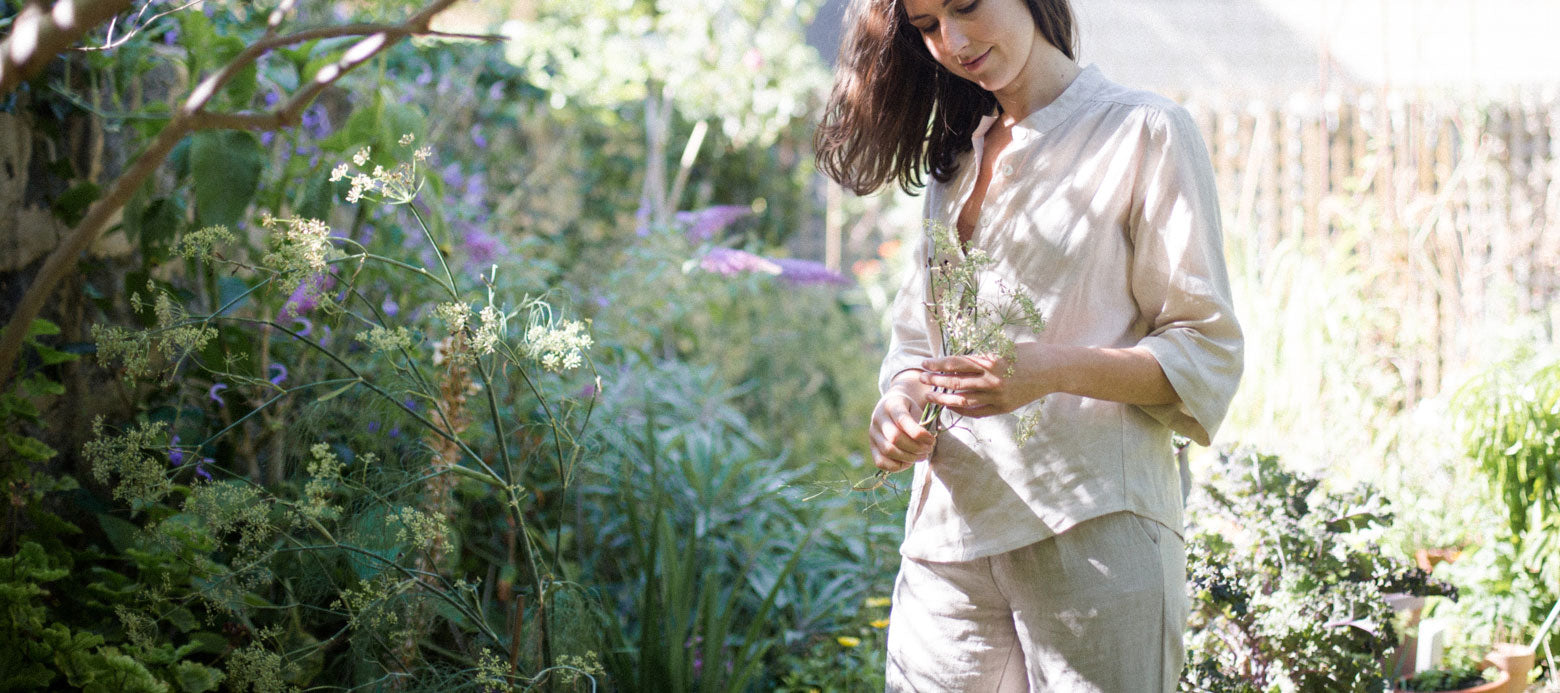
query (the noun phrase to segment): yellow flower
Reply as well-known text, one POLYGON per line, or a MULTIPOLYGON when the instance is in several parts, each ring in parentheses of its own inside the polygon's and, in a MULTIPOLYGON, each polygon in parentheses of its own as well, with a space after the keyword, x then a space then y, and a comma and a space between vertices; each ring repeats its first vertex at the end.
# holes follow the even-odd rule
POLYGON ((859 646, 861 642, 859 638, 850 636, 838 636, 836 639, 839 644, 845 647, 851 648, 859 646))
POLYGON ((890 606, 892 600, 888 597, 870 597, 865 602, 865 606, 869 608, 878 608, 890 606))
POLYGON ((883 619, 877 619, 870 622, 870 625, 875 628, 881 629, 886 628, 889 624, 889 620, 885 618, 883 619))

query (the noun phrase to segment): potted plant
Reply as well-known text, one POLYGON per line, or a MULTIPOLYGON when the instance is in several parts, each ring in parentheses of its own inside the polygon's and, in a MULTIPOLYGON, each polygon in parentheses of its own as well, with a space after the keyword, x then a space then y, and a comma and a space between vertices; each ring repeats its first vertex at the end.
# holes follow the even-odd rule
POLYGON ((1535 661, 1534 649, 1526 645, 1502 643, 1496 645, 1484 659, 1475 663, 1465 661, 1456 666, 1422 671, 1407 677, 1400 677, 1395 683, 1395 690, 1399 693, 1448 692, 1463 693, 1521 693, 1526 690, 1528 675, 1535 661), (1492 667, 1497 671, 1488 677, 1482 672, 1492 667))
POLYGON ((1399 693, 1453 692, 1460 693, 1503 693, 1507 690, 1510 680, 1510 675, 1502 670, 1492 681, 1482 672, 1489 666, 1489 662, 1465 663, 1456 666, 1424 670, 1407 677, 1400 677, 1395 683, 1394 689, 1399 693))

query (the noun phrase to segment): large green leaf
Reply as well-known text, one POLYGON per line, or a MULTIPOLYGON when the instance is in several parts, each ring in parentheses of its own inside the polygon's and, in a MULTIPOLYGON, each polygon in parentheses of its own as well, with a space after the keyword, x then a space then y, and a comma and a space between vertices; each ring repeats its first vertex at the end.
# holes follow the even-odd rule
POLYGON ((184 202, 178 197, 164 197, 153 200, 147 204, 138 221, 139 235, 138 239, 145 266, 152 267, 167 261, 174 239, 186 216, 184 202))
POLYGON ((238 131, 215 131, 196 134, 191 145, 190 166, 194 179, 197 217, 201 226, 218 225, 235 227, 255 195, 264 161, 259 141, 251 133, 238 131))

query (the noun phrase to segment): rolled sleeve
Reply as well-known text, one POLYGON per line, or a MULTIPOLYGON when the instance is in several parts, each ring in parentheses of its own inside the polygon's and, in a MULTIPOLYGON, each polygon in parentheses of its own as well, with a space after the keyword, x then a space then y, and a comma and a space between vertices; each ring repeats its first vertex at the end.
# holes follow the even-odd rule
POLYGON ((1243 336, 1235 316, 1224 257, 1213 171, 1203 141, 1189 115, 1178 106, 1157 111, 1146 129, 1149 140, 1137 187, 1140 202, 1131 218, 1133 253, 1131 288, 1148 331, 1139 344, 1154 355, 1180 400, 1177 404, 1140 407, 1148 415, 1202 445, 1208 445, 1225 417, 1243 371, 1243 336))

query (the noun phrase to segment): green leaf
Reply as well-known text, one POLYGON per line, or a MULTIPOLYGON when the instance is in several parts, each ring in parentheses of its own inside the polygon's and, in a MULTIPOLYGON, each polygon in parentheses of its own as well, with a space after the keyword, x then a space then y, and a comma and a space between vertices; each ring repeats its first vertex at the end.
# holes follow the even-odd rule
POLYGON ((58 325, 48 320, 39 318, 32 321, 25 335, 25 339, 30 339, 40 336, 47 336, 58 335, 61 331, 58 325))
POLYGON ((359 384, 360 380, 355 380, 322 395, 317 398, 316 402, 323 402, 328 401, 346 392, 359 384))
POLYGON ((192 661, 184 660, 173 667, 174 677, 181 690, 187 693, 202 693, 206 691, 215 690, 224 678, 224 674, 218 670, 192 661))
POLYGON ((101 512, 97 517, 101 528, 114 549, 122 553, 129 549, 136 547, 139 543, 138 536, 141 530, 133 524, 117 516, 101 512))
POLYGON ((15 415, 30 420, 36 420, 39 415, 39 411, 31 401, 11 393, 4 393, 0 398, 0 405, 7 415, 15 415))
POLYGON ((317 219, 326 219, 331 209, 334 197, 334 187, 327 176, 316 174, 308 177, 301 189, 294 205, 299 217, 317 219))
POLYGON ((188 57, 188 72, 192 75, 198 75, 202 70, 202 59, 211 53, 211 43, 215 34, 211 21, 203 12, 179 12, 175 16, 179 17, 181 41, 188 57))
POLYGON ((44 365, 53 365, 66 362, 73 361, 79 358, 77 354, 61 351, 42 344, 32 344, 33 347, 44 365))
POLYGON ((199 626, 198 620, 188 608, 180 607, 169 611, 165 616, 168 621, 182 632, 188 632, 193 630, 199 626))
POLYGON ((67 226, 74 227, 84 216, 91 204, 101 196, 101 189, 96 184, 89 181, 83 181, 73 186, 57 197, 52 205, 52 209, 56 217, 63 221, 67 226))
MULTIPOLYGON (((239 108, 248 106, 258 88, 257 67, 256 62, 251 62, 245 67, 239 70, 224 87, 222 93, 231 100, 232 105, 239 108)), ((239 55, 246 46, 245 42, 238 36, 220 36, 213 40, 212 51, 213 65, 226 65, 239 55)))
POLYGON ((58 396, 65 393, 65 387, 61 383, 51 380, 40 373, 36 373, 21 382, 23 389, 27 395, 34 397, 58 396))
POLYGON ((190 175, 190 150, 193 137, 186 137, 176 144, 169 155, 169 163, 172 168, 177 182, 181 182, 190 175))
POLYGON ((233 302, 238 297, 245 294, 251 288, 245 280, 239 277, 230 275, 222 275, 217 281, 220 300, 219 306, 226 306, 233 303, 223 314, 228 314, 240 308, 250 300, 248 296, 233 302))
POLYGON ((58 452, 35 438, 9 433, 5 435, 6 442, 11 450, 25 459, 35 461, 45 461, 54 457, 58 452))
POLYGON ((149 267, 166 262, 170 256, 172 244, 186 216, 185 204, 182 199, 174 197, 165 197, 151 201, 143 211, 139 223, 140 234, 139 241, 144 263, 149 267))
POLYGON ((235 227, 255 195, 264 161, 264 157, 259 142, 251 133, 235 131, 218 131, 197 133, 191 146, 190 166, 194 181, 197 217, 201 226, 220 225, 235 227))

